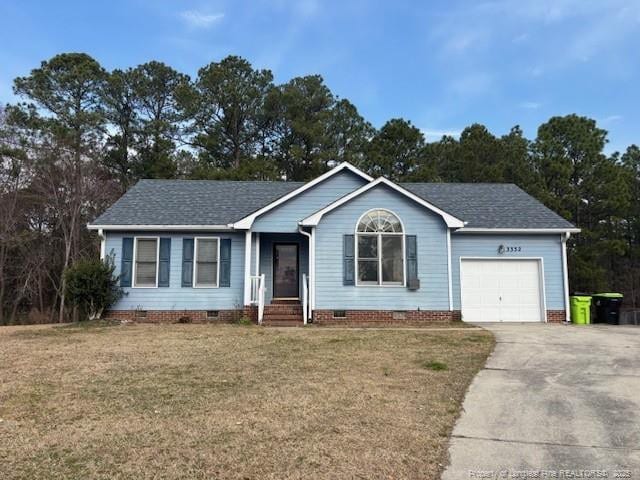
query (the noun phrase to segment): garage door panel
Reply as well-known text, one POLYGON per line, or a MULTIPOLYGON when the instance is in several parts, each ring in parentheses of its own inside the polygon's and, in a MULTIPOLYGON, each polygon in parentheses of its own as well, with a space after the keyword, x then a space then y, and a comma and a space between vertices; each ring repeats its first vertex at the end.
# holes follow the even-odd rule
POLYGON ((463 320, 468 321, 480 322, 485 321, 508 321, 521 322, 534 321, 538 322, 543 320, 541 289, 541 276, 539 260, 523 259, 463 259, 461 263, 461 295, 463 320))
POLYGON ((516 284, 518 288, 525 289, 529 289, 537 291, 539 287, 539 280, 537 274, 525 275, 520 275, 517 279, 516 284))
POLYGON ((496 303, 498 295, 490 296, 481 291, 475 291, 471 292, 467 292, 465 297, 465 301, 470 305, 477 306, 488 306, 493 305, 496 303))
POLYGON ((521 303, 532 303, 539 304, 539 288, 537 285, 533 287, 528 286, 520 288, 516 286, 505 289, 498 295, 501 296, 504 304, 509 305, 521 303))
POLYGON ((524 322, 539 322, 543 320, 540 317, 540 309, 538 305, 533 305, 528 307, 524 307, 520 309, 520 317, 519 321, 524 322))
POLYGON ((501 307, 501 321, 506 322, 540 322, 540 312, 538 306, 518 306, 516 307, 501 307))
POLYGON ((468 280, 469 288, 472 289, 478 289, 482 287, 482 280, 481 276, 475 275, 474 276, 470 276, 468 280))
POLYGON ((500 313, 501 317, 501 321, 510 321, 515 322, 520 321, 520 309, 516 307, 502 307, 500 313))
POLYGON ((493 307, 475 307, 465 310, 465 321, 472 322, 479 322, 488 321, 484 319, 492 317, 493 311, 493 307))
POLYGON ((483 308, 477 308, 473 307, 468 309, 465 312, 465 321, 475 322, 482 321, 482 318, 484 318, 484 313, 482 309, 483 308))

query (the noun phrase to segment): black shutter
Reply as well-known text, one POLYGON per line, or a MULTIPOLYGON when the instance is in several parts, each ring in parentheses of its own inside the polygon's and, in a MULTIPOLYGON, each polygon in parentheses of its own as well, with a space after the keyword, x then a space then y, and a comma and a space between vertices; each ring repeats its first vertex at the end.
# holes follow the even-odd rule
POLYGON ((405 239, 406 251, 406 268, 407 286, 411 289, 415 289, 419 288, 419 284, 417 283, 418 277, 417 250, 417 237, 414 235, 406 235, 405 239))
POLYGON ((354 256, 355 244, 355 235, 343 235, 343 285, 355 285, 355 260, 354 256))
POLYGON ((194 238, 183 238, 182 272, 182 287, 193 287, 193 282, 194 242, 194 238))
POLYGON ((131 237, 124 237, 122 240, 122 256, 121 260, 120 283, 120 287, 131 287, 132 275, 133 253, 133 243, 134 239, 131 237))
POLYGON ((220 287, 230 287, 231 265, 231 239, 222 239, 220 247, 220 287))
POLYGON ((158 287, 169 287, 170 281, 170 266, 171 244, 171 238, 160 238, 159 260, 159 264, 158 287))

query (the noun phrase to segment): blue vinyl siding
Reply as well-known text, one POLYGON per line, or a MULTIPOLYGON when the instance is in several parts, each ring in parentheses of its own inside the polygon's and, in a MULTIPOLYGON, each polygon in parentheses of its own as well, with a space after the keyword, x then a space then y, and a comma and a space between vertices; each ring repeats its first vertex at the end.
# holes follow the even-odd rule
POLYGON ((377 186, 324 216, 317 228, 316 235, 316 309, 401 310, 425 309, 430 310, 449 310, 447 260, 446 227, 441 217, 385 186, 377 186), (373 208, 386 208, 398 215, 404 225, 405 233, 417 236, 418 263, 418 277, 421 283, 420 290, 410 292, 406 287, 384 286, 343 286, 343 235, 355 233, 356 223, 362 214, 373 208))
POLYGON ((299 257, 299 276, 300 284, 299 288, 300 298, 302 298, 302 274, 308 274, 309 257, 308 254, 308 238, 300 234, 279 234, 261 233, 260 238, 260 273, 265 275, 265 303, 269 304, 273 297, 273 247, 275 243, 299 243, 298 253, 299 257))
POLYGON ((242 308, 244 288, 243 284, 244 266, 244 233, 208 233, 200 232, 196 233, 108 232, 106 236, 106 253, 115 255, 116 274, 119 275, 122 244, 122 237, 149 236, 154 236, 171 238, 170 277, 170 286, 163 288, 124 288, 125 294, 112 309, 118 310, 217 310, 242 308), (195 288, 181 287, 182 267, 182 238, 187 237, 193 238, 197 236, 212 236, 231 239, 231 287, 207 288, 195 288))
POLYGON ((297 232, 299 221, 317 211, 341 197, 362 186, 366 181, 357 175, 349 171, 341 171, 324 181, 257 218, 251 229, 256 232, 297 232))
POLYGON ((455 234, 451 235, 452 245, 452 276, 454 309, 459 310, 461 305, 460 290, 460 257, 484 257, 499 258, 522 257, 543 257, 546 304, 547 310, 564 310, 564 302, 562 250, 560 235, 509 235, 479 234, 455 234), (498 254, 499 245, 522 247, 520 252, 498 254))

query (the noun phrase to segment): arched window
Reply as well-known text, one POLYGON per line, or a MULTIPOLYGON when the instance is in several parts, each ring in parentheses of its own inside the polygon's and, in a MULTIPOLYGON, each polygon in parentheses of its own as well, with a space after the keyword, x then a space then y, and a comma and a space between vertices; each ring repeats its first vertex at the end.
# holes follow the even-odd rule
POLYGON ((405 281, 404 266, 404 233, 402 224, 399 218, 390 211, 382 209, 375 209, 367 212, 359 219, 356 229, 356 273, 357 285, 404 285, 405 281))

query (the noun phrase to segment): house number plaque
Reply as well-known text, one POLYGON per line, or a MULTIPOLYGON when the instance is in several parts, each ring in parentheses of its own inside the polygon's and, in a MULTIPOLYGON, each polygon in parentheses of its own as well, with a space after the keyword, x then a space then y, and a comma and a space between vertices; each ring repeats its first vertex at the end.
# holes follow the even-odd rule
POLYGON ((499 254, 510 253, 515 253, 523 251, 521 246, 501 245, 498 248, 498 252, 499 254))

